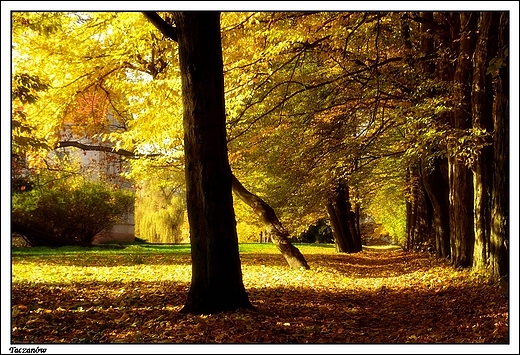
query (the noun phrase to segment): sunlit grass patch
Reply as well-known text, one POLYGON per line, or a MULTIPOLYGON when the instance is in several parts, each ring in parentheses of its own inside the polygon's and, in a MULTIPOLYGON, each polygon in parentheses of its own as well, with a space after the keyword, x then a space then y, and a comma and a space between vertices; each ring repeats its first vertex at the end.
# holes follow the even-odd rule
POLYGON ((64 283, 87 282, 106 282, 159 281, 168 281, 189 282, 191 277, 191 265, 147 265, 90 267, 86 266, 54 265, 40 265, 36 263, 18 263, 13 264, 12 275, 12 283, 24 282, 35 283, 64 283))
MULTIPOLYGON (((270 243, 239 243, 239 252, 242 254, 281 254, 277 248, 274 244, 270 243)), ((294 243, 293 245, 299 249, 304 255, 311 254, 326 254, 335 253, 335 248, 334 244, 310 243, 294 243)))
MULTIPOLYGON (((382 247, 377 250, 378 258, 374 257, 372 250, 354 254, 337 254, 333 245, 323 244, 300 244, 296 245, 306 257, 312 269, 308 270, 297 270, 289 268, 283 257, 273 244, 246 243, 240 245, 243 278, 245 287, 262 289, 284 287, 303 289, 338 291, 354 287, 359 290, 373 291, 383 287, 398 289, 417 287, 434 289, 450 280, 451 284, 466 282, 470 276, 468 272, 455 270, 427 256, 418 257, 405 253, 382 247)), ((191 280, 191 261, 189 245, 129 245, 125 249, 81 248, 76 247, 58 248, 30 248, 13 253, 12 268, 12 283, 41 283, 54 284, 92 282, 118 283, 141 282, 157 282, 170 281, 188 284, 191 280)))
POLYGON ((402 247, 397 245, 374 245, 370 246, 364 245, 363 247, 363 251, 373 251, 378 252, 395 251, 402 250, 402 247))
POLYGON ((30 248, 16 247, 12 247, 12 255, 15 256, 21 255, 26 256, 49 255, 55 255, 66 256, 83 254, 88 255, 115 255, 139 253, 155 253, 160 252, 185 254, 190 252, 190 244, 135 244, 123 245, 101 244, 90 247, 66 246, 57 248, 43 247, 34 247, 30 248))
MULTIPOLYGON (((12 255, 12 282, 44 283, 105 282, 161 281, 169 280, 188 283, 191 279, 191 260, 189 244, 170 245, 138 244, 119 249, 101 246, 89 248, 77 247, 47 248, 13 248, 12 255)), ((283 257, 275 246, 270 243, 247 243, 239 245, 240 253, 246 259, 242 261, 245 280, 261 277, 265 271, 269 271, 269 283, 275 285, 280 283, 285 284, 301 283, 302 271, 289 269, 283 257)), ((310 245, 298 244, 297 246, 304 255, 330 253, 334 252, 334 248, 329 245, 309 244, 310 245)))

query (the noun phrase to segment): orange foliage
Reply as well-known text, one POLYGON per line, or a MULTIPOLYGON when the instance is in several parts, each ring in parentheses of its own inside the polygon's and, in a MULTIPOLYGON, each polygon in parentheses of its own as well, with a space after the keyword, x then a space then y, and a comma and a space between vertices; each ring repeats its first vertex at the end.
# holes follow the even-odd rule
MULTIPOLYGON (((153 280, 154 276, 138 275, 154 268, 172 268, 189 265, 189 254, 142 254, 139 260, 132 263, 142 271, 132 273, 133 279, 125 282, 113 281, 89 281, 73 283, 15 283, 12 288, 12 343, 19 343, 203 343, 404 343, 508 343, 508 303, 507 290, 485 283, 464 271, 455 270, 445 261, 439 261, 426 254, 408 253, 397 251, 383 252, 365 251, 354 255, 327 253, 306 255, 311 270, 289 270, 280 254, 241 254, 245 283, 251 302, 258 308, 258 312, 249 311, 197 316, 177 313, 184 304, 189 284, 189 275, 171 273, 168 280, 153 280)), ((92 270, 123 261, 117 254, 97 260, 90 258, 92 270)), ((79 260, 58 260, 53 257, 54 262, 81 265, 79 260)))
POLYGON ((86 132, 98 131, 100 129, 106 124, 107 116, 110 106, 110 101, 107 92, 97 85, 93 85, 82 91, 77 93, 73 100, 69 105, 65 115, 64 123, 73 127, 74 132, 80 134, 86 132))

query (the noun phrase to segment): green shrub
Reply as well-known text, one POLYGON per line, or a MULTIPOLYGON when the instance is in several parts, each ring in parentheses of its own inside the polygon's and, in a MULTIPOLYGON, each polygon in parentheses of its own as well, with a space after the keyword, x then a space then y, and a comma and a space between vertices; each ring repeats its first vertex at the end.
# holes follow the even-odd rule
MULTIPOLYGON (((102 182, 84 181, 77 184, 65 181, 46 188, 35 188, 30 191, 15 193, 12 198, 12 221, 22 224, 30 228, 61 238, 78 241, 90 244, 96 234, 106 228, 115 225, 134 204, 133 192, 126 190, 116 189, 102 182)), ((29 239, 38 238, 33 234, 29 239)))
POLYGON ((326 219, 321 219, 315 224, 310 226, 307 230, 296 237, 296 242, 307 243, 333 243, 334 241, 331 227, 330 226, 326 219))

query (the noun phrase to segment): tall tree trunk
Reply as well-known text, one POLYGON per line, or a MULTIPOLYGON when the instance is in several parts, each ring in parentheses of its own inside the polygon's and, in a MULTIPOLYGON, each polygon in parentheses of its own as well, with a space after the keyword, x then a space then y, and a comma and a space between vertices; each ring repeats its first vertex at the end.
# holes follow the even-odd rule
POLYGON ((413 250, 415 243, 415 236, 417 220, 417 204, 415 200, 415 192, 416 188, 413 186, 417 183, 414 180, 413 167, 409 167, 407 170, 407 182, 408 186, 407 190, 406 207, 406 231, 407 235, 406 246, 406 250, 410 251, 413 250))
POLYGON ((223 71, 220 30, 220 14, 216 12, 173 12, 178 36, 184 111, 184 136, 187 206, 190 230, 192 266, 192 279, 186 302, 181 312, 197 314, 233 311, 243 308, 253 308, 249 300, 243 284, 232 196, 232 175, 228 160, 227 151, 225 119, 223 71))
MULTIPOLYGON (((422 183, 428 199, 431 205, 432 213, 430 231, 435 249, 435 253, 438 258, 445 258, 450 255, 449 244, 449 193, 447 179, 447 173, 445 177, 443 171, 447 171, 447 160, 438 158, 431 163, 427 163, 426 159, 422 159, 421 164, 421 169, 422 183)), ((433 55, 435 51, 434 34, 433 30, 434 16, 434 12, 423 12, 420 16, 428 21, 422 22, 420 28, 421 36, 421 52, 426 56, 433 55)), ((436 71, 436 67, 433 61, 422 61, 420 65, 421 71, 426 78, 431 78, 438 74, 436 71)), ((430 152, 432 155, 443 149, 435 145, 430 152)), ((440 122, 445 122, 447 118, 439 116, 435 118, 440 122)), ((433 91, 429 91, 425 94, 431 98, 435 95, 433 91)))
POLYGON ((446 258, 450 256, 449 222, 450 218, 449 211, 449 201, 448 196, 449 186, 447 182, 447 174, 442 172, 447 169, 447 159, 436 159, 430 168, 423 167, 422 171, 423 183, 426 192, 432 205, 432 232, 434 237, 436 256, 439 258, 446 258))
POLYGON ((361 212, 360 214, 360 209, 361 207, 359 202, 355 202, 354 207, 355 219, 356 227, 356 231, 357 233, 360 237, 359 239, 361 243, 361 234, 360 218, 361 212))
POLYGON ((416 248, 422 248, 426 245, 433 244, 433 240, 431 240, 431 217, 432 213, 431 208, 431 204, 427 196, 422 180, 419 162, 408 168, 408 186, 409 184, 407 200, 407 241, 406 246, 407 250, 412 250, 416 248))
MULTIPOLYGON (((433 174, 426 174, 425 188, 428 190, 432 189, 436 191, 429 195, 434 209, 434 214, 433 218, 439 222, 435 223, 434 230, 436 242, 436 252, 438 257, 451 257, 451 238, 450 223, 451 217, 450 208, 449 161, 446 157, 435 161, 431 170, 428 171, 433 174)), ((438 42, 433 46, 445 49, 441 53, 441 59, 435 69, 435 73, 442 80, 446 82, 453 82, 456 66, 454 61, 450 54, 458 51, 458 29, 460 21, 459 13, 453 12, 434 12, 434 21, 439 25, 440 31, 436 31, 438 42)), ((444 124, 450 123, 450 118, 449 114, 444 114, 437 118, 444 124)), ((450 147, 442 147, 445 153, 450 147)))
POLYGON ((247 190, 233 174, 232 179, 232 188, 234 193, 244 202, 253 209, 254 212, 259 216, 261 220, 266 226, 266 232, 267 236, 275 245, 286 260, 290 267, 295 268, 300 268, 309 269, 309 266, 301 252, 288 240, 289 234, 280 221, 272 207, 256 195, 247 190))
POLYGON ((327 207, 336 246, 338 252, 354 253, 362 251, 361 237, 357 231, 355 219, 355 214, 352 210, 349 193, 349 186, 343 181, 337 183, 336 187, 328 201, 327 207))
MULTIPOLYGON (((457 156, 455 142, 451 142, 449 149, 449 173, 450 195, 450 234, 451 258, 454 266, 461 267, 468 267, 472 265, 474 237, 473 220, 473 198, 472 173, 461 158, 457 156)), ((454 80, 455 88, 454 96, 457 106, 452 117, 452 127, 457 130, 463 130, 471 128, 471 59, 474 49, 476 26, 476 13, 461 12, 460 17, 460 44, 454 80)))
MULTIPOLYGON (((491 145, 484 145, 476 154, 473 167, 474 209, 474 222, 475 242, 473 256, 473 269, 481 271, 486 270, 489 255, 491 211, 492 159, 493 150, 491 145)), ((473 77, 471 98, 472 102, 472 124, 474 129, 478 131, 493 132, 493 127, 492 109, 493 97, 490 75, 486 75, 488 59, 489 34, 493 16, 491 12, 481 12, 479 18, 478 39, 473 58, 473 77)), ((479 142, 485 144, 488 142, 479 142)))
POLYGON ((509 117, 509 59, 507 55, 509 39, 509 14, 506 12, 501 13, 498 37, 499 54, 497 59, 501 60, 502 64, 499 71, 495 101, 493 107, 494 111, 493 115, 494 127, 494 168, 492 200, 492 214, 493 218, 491 226, 490 243, 490 269, 492 280, 496 281, 508 275, 509 271, 508 247, 509 235, 509 133, 508 125, 509 117))
POLYGON ((356 235, 355 241, 358 245, 360 252, 362 249, 361 229, 360 224, 360 219, 361 207, 359 201, 359 196, 357 188, 352 188, 349 192, 349 202, 351 203, 352 213, 352 222, 351 220, 352 225, 353 235, 356 235), (352 204, 352 199, 354 201, 352 204))

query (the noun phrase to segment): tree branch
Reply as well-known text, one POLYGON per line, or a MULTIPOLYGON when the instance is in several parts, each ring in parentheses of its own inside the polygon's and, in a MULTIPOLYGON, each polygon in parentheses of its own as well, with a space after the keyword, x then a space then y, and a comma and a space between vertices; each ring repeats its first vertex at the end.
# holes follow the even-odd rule
POLYGON ((63 142, 58 142, 57 147, 58 148, 71 147, 75 147, 87 151, 99 151, 108 152, 116 154, 127 157, 136 158, 138 155, 130 151, 122 149, 118 149, 111 147, 107 146, 95 145, 89 145, 85 144, 75 141, 61 141, 63 142))
POLYGON ((290 243, 289 238, 289 234, 278 218, 273 208, 259 197, 246 189, 234 175, 232 175, 232 191, 257 214, 261 220, 267 227, 266 231, 272 241, 292 268, 299 268, 309 269, 309 266, 305 258, 297 248, 290 243))
MULTIPOLYGON (((156 158, 167 157, 167 155, 159 153, 135 153, 131 151, 123 149, 117 149, 114 147, 98 145, 85 144, 75 141, 60 141, 56 146, 56 148, 75 147, 87 151, 99 151, 111 153, 115 154, 132 159, 149 158, 156 158)), ((170 160, 170 163, 165 165, 153 165, 154 168, 170 168, 172 167, 177 168, 177 166, 173 165, 172 160, 170 160)), ((183 161, 180 159, 174 164, 179 164, 183 161)))
POLYGON ((172 26, 165 21, 162 17, 157 14, 157 12, 142 12, 145 17, 164 35, 169 38, 178 43, 178 38, 177 31, 176 27, 172 26))

